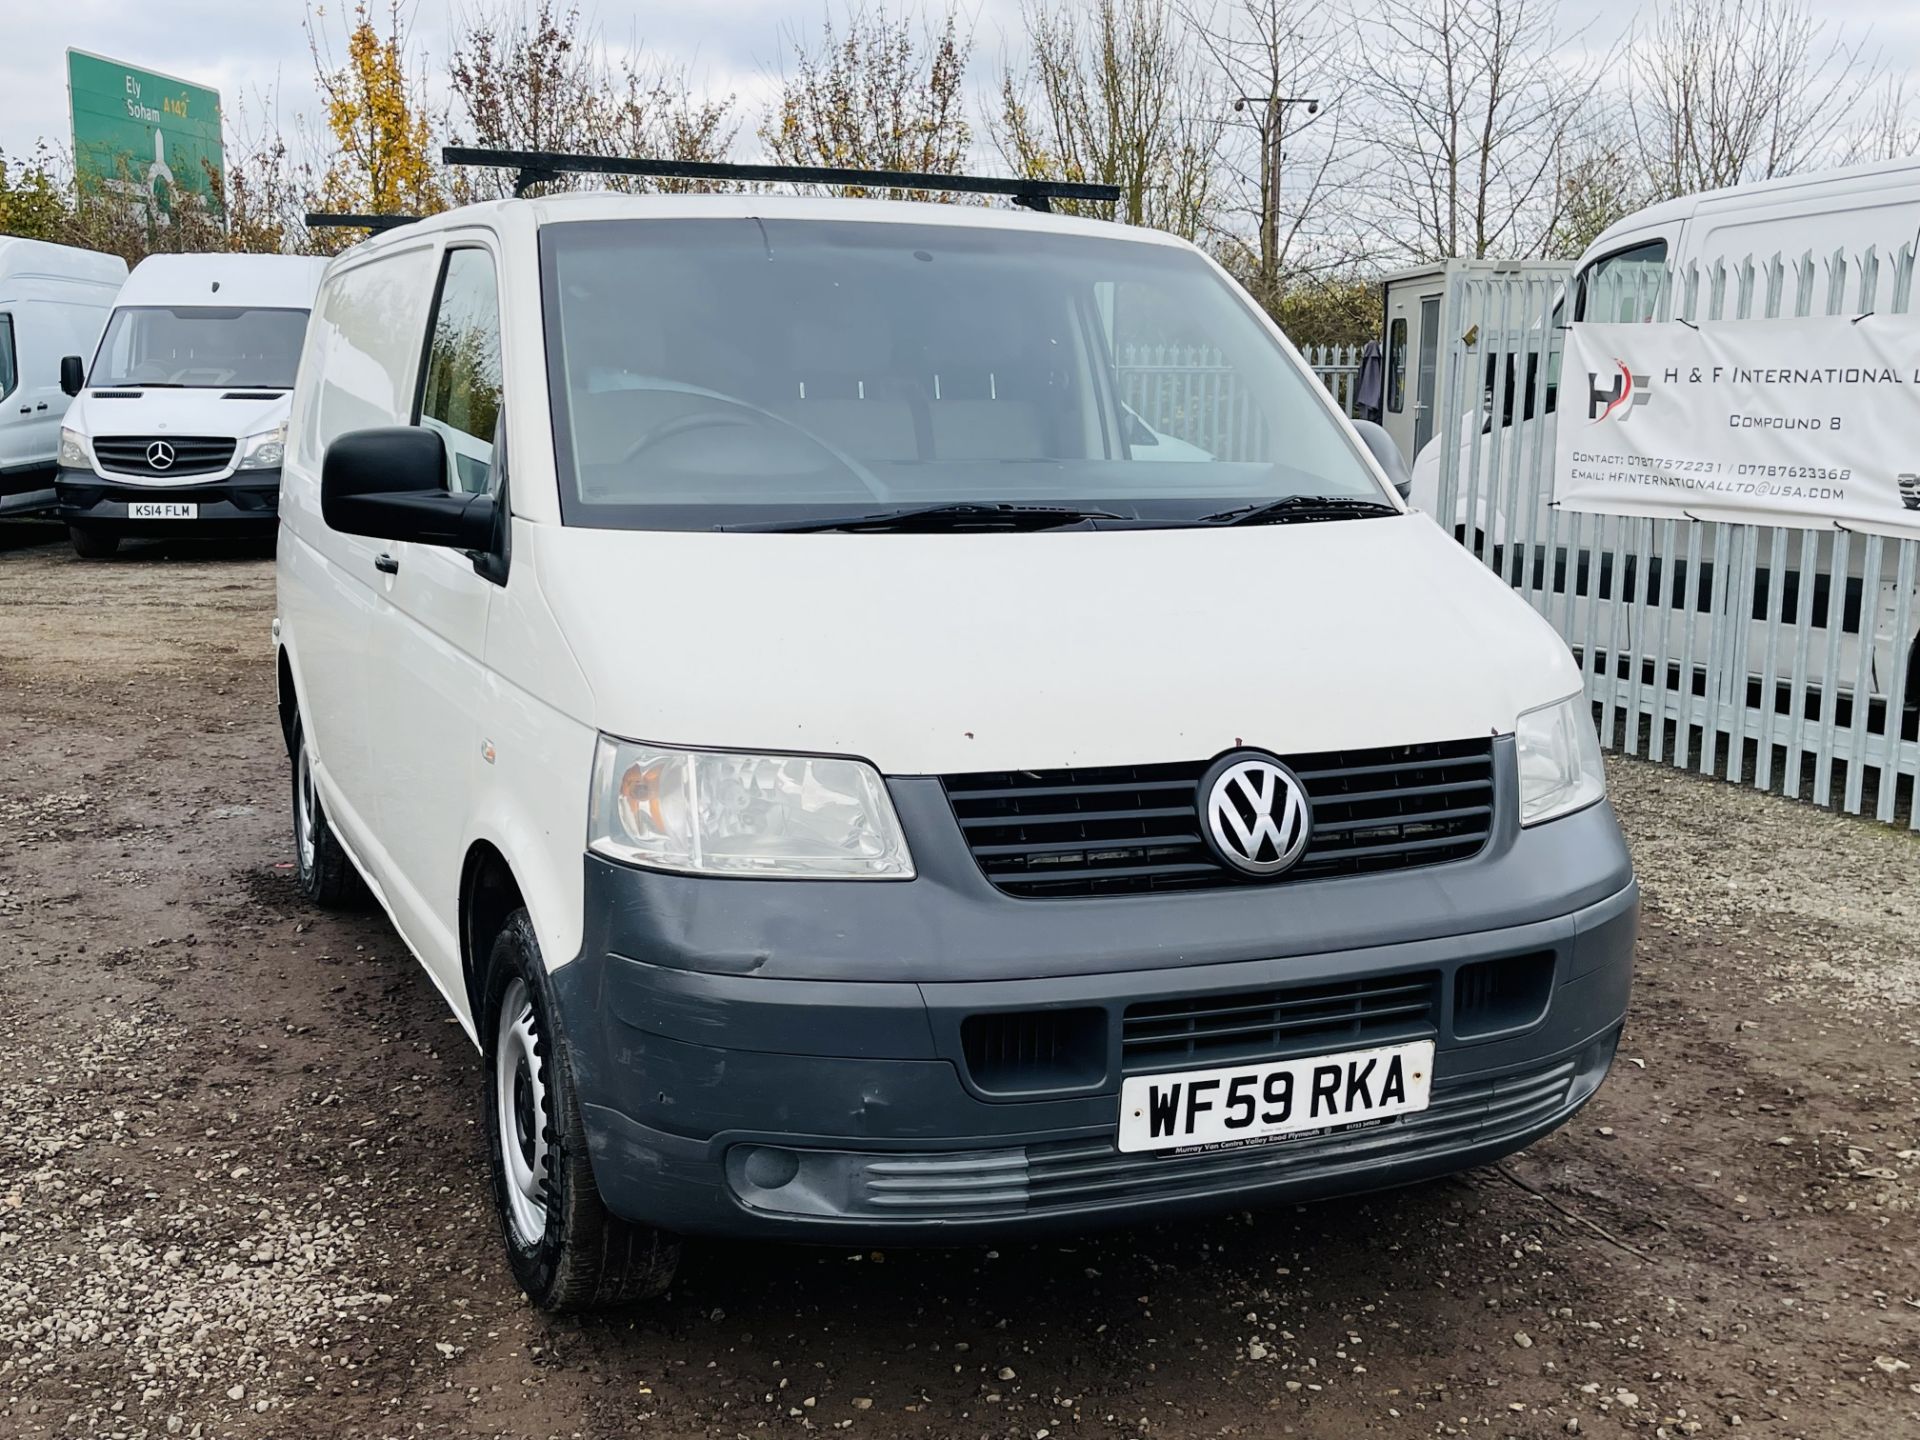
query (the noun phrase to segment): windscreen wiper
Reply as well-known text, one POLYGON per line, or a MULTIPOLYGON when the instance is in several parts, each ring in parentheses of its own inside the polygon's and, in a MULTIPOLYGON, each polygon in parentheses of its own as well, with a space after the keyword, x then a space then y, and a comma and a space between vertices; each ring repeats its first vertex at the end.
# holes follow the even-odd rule
POLYGON ((980 529, 1018 531, 1043 530, 1099 520, 1124 520, 1130 518, 1106 511, 1060 506, 968 502, 939 504, 846 516, 721 524, 714 528, 721 531, 785 533, 843 532, 890 532, 935 533, 980 529))
POLYGON ((1383 501, 1359 497, 1315 495, 1293 495, 1269 502, 1256 503, 1204 516, 1196 523, 1222 525, 1294 523, 1393 515, 1401 513, 1397 508, 1383 501))

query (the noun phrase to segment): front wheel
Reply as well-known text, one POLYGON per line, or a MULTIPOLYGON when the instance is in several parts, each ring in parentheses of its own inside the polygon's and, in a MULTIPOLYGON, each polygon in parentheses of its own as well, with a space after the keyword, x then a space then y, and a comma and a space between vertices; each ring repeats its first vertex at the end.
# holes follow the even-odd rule
POLYGON ((325 910, 355 909, 364 894, 356 870, 333 831, 317 792, 313 766, 300 720, 295 717, 291 739, 292 781, 291 801, 299 885, 306 897, 325 910))
POLYGON ((527 912, 521 908, 510 917, 491 950, 479 1028, 485 1048, 485 1122, 492 1187, 514 1277, 536 1306, 551 1312, 577 1311, 651 1299, 668 1289, 679 1261, 679 1241, 665 1232, 625 1221, 607 1210, 594 1181, 570 1060, 557 1031, 544 966, 527 912))

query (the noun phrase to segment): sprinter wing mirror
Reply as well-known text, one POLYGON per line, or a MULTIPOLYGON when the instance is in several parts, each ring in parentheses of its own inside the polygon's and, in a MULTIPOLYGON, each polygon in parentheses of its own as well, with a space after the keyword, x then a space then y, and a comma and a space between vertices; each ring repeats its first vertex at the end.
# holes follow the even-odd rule
POLYGON ((1353 424, 1374 459, 1385 472, 1396 491, 1403 500, 1410 499, 1413 481, 1407 462, 1388 432, 1379 424, 1365 420, 1353 420, 1353 424))
POLYGON ((434 430, 415 427, 384 427, 344 433, 329 445, 322 460, 321 513, 328 527, 339 532, 469 550, 487 550, 494 542, 496 501, 494 495, 457 493, 447 490, 448 463, 443 438, 434 430))
POLYGON ((84 387, 85 369, 83 358, 77 355, 67 355, 60 360, 60 386, 63 393, 69 397, 77 396, 84 387))

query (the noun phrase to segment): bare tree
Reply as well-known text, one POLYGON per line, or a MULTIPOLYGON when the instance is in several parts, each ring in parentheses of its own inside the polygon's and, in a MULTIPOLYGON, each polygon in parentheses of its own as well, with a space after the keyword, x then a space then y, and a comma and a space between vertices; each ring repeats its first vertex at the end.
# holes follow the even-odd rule
POLYGON ((1604 96, 1595 95, 1593 118, 1570 135, 1559 177, 1560 197, 1557 219, 1546 249, 1553 255, 1576 257, 1607 228, 1658 198, 1638 161, 1632 131, 1621 105, 1606 103, 1604 96))
POLYGON ((1004 159, 1021 174, 1118 185, 1121 192, 1118 219, 1202 238, 1211 226, 1215 154, 1225 122, 1220 77, 1189 44, 1172 0, 1088 0, 1074 9, 1035 3, 1023 12, 1029 55, 1022 71, 1004 70, 988 127, 1004 159))
POLYGON ((1864 111, 1847 136, 1840 157, 1843 163, 1866 163, 1910 158, 1920 153, 1920 115, 1915 114, 1915 99, 1905 75, 1890 74, 1883 79, 1867 100, 1864 111))
POLYGON ((1631 45, 1629 102, 1639 159, 1658 196, 1673 196, 1786 174, 1814 162, 1843 155, 1850 129, 1866 109, 1882 71, 1877 57, 1833 35, 1803 0, 1664 0, 1631 45))
POLYGON ((1231 0, 1224 10, 1184 11, 1193 35, 1220 77, 1227 126, 1216 154, 1214 224, 1221 261, 1242 277, 1257 300, 1271 310, 1279 304, 1288 275, 1297 267, 1320 271, 1347 266, 1354 254, 1344 243, 1328 244, 1326 201, 1345 180, 1358 147, 1348 103, 1353 71, 1345 40, 1353 31, 1331 8, 1304 0, 1231 0), (1310 266, 1301 266, 1301 248, 1318 250, 1310 266))
POLYGON ((1541 253, 1556 229, 1568 197, 1569 146, 1592 102, 1607 62, 1581 55, 1555 23, 1552 0, 1377 0, 1368 76, 1381 104, 1378 139, 1384 156, 1376 184, 1391 238, 1413 258, 1527 256, 1541 253))
MULTIPOLYGON (((529 10, 504 2, 462 18, 455 31, 448 73, 452 102, 447 128, 452 135, 503 148, 693 160, 723 159, 736 132, 732 97, 695 99, 680 71, 650 62, 636 39, 620 58, 612 58, 578 8, 540 0, 529 10)), ((512 176, 504 172, 474 171, 457 173, 451 183, 458 200, 511 194, 512 176)), ((667 182, 607 177, 562 176, 547 188, 671 188, 667 182)))
POLYGON ((786 77, 758 132, 769 153, 782 163, 934 173, 957 173, 963 169, 972 139, 965 108, 965 78, 971 55, 971 36, 961 32, 954 11, 919 34, 908 19, 891 19, 884 13, 855 11, 840 30, 827 21, 815 46, 794 40, 795 71, 786 77))

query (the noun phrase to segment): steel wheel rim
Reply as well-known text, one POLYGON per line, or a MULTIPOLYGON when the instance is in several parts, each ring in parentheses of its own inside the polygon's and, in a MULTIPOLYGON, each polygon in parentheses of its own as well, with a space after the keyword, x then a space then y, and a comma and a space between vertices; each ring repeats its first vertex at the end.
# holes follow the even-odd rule
POLYGON ((311 871, 314 865, 316 846, 316 823, 317 807, 313 771, 303 742, 297 757, 295 797, 295 827, 299 861, 303 871, 311 871))
POLYGON ((539 1052, 539 1033, 529 991, 523 979, 512 979, 502 1000, 496 1039, 493 1081, 498 1140, 498 1157, 507 1200, 507 1219, 516 1240, 525 1247, 537 1244, 545 1233, 547 1220, 547 1114, 543 1064, 539 1052))

